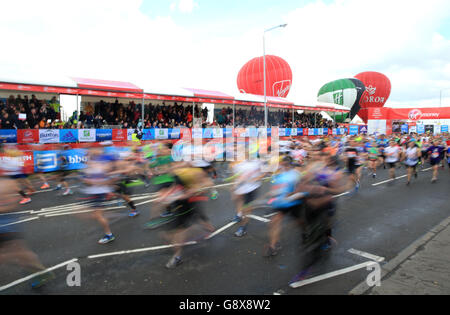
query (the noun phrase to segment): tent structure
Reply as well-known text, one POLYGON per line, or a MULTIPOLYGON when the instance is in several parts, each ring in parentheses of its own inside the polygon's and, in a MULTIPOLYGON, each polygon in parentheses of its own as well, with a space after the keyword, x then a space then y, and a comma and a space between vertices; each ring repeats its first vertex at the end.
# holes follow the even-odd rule
MULTIPOLYGON (((215 91, 193 88, 176 88, 172 87, 160 89, 149 88, 149 89, 142 88, 132 83, 128 82, 82 78, 76 77, 64 77, 43 81, 20 78, 0 78, 0 95, 6 96, 10 94, 20 93, 25 94, 43 94, 55 96, 64 95, 72 95, 77 97, 78 104, 78 97, 85 98, 111 98, 141 101, 143 117, 145 117, 144 112, 144 104, 153 101, 162 101, 186 103, 194 103, 222 104, 232 106, 234 110, 236 105, 243 106, 264 106, 264 99, 262 95, 244 94, 231 95, 219 91, 215 91)), ((335 104, 317 102, 312 105, 299 104, 281 97, 271 97, 269 96, 266 103, 268 108, 275 108, 291 110, 293 116, 295 110, 302 110, 314 112, 326 111, 328 112, 349 113, 348 109, 342 106, 335 104)))

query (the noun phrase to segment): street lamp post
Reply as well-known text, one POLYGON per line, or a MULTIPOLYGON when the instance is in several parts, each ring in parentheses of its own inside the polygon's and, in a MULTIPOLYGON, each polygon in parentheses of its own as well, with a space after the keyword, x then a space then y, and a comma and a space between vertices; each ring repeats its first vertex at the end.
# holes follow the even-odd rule
POLYGON ((283 24, 271 28, 264 31, 263 36, 263 71, 264 91, 264 109, 265 123, 265 127, 267 130, 268 122, 267 104, 266 87, 266 63, 265 44, 265 33, 275 29, 283 27, 283 28, 287 26, 287 24, 283 24))

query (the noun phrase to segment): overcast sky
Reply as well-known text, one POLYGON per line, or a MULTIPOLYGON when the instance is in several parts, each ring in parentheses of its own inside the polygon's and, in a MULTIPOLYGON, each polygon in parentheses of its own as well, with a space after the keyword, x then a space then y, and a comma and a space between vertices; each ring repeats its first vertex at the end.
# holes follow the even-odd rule
POLYGON ((238 71, 251 58, 262 55, 262 30, 287 22, 288 27, 267 33, 265 52, 283 57, 290 65, 293 73, 293 84, 288 98, 299 104, 313 104, 320 86, 329 81, 352 76, 364 71, 379 71, 391 78, 392 90, 387 106, 439 106, 439 93, 443 88, 443 105, 450 106, 450 0, 339 0, 335 1, 251 0, 69 0, 10 1, 0 0, 0 33, 2 41, 0 57, 0 77, 16 77, 50 80, 54 78, 73 76, 131 82, 147 90, 170 87, 190 87, 216 90, 234 94, 238 93, 236 82, 238 71))

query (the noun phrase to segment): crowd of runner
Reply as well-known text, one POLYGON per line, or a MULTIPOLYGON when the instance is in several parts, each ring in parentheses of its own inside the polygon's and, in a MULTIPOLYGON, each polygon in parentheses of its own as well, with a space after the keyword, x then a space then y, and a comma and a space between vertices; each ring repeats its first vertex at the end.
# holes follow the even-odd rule
MULTIPOLYGON (((127 203, 129 217, 133 218, 144 212, 149 219, 144 228, 165 230, 167 239, 175 251, 165 267, 174 268, 182 262, 182 251, 194 226, 199 227, 205 232, 198 238, 207 239, 216 231, 205 212, 207 201, 221 198, 215 187, 219 179, 213 160, 219 156, 225 159, 222 166, 226 166, 228 170, 220 185, 229 187, 237 214, 229 221, 235 221, 238 226, 234 233, 235 237, 244 237, 247 233, 252 211, 263 207, 271 209, 267 243, 264 249, 264 257, 276 256, 282 248, 280 240, 283 219, 288 216, 298 224, 302 242, 302 251, 305 256, 303 270, 299 278, 305 278, 310 274, 311 268, 323 252, 333 247, 333 220, 337 214, 336 197, 345 194, 356 194, 361 188, 361 179, 364 175, 376 178, 378 168, 389 168, 390 183, 394 184, 399 167, 407 169, 406 185, 411 185, 413 179, 418 177, 418 168, 426 168, 428 162, 432 169, 432 184, 438 181, 440 169, 446 167, 450 170, 450 151, 448 135, 410 135, 376 136, 331 136, 313 140, 306 137, 273 142, 269 145, 265 142, 251 142, 222 146, 220 150, 185 144, 177 148, 178 160, 172 142, 159 142, 142 145, 137 141, 127 150, 116 150, 110 142, 90 148, 85 166, 81 171, 70 171, 65 151, 70 147, 62 144, 58 157, 59 171, 51 174, 35 174, 42 183, 41 189, 64 189, 63 197, 74 193, 69 187, 67 180, 78 180, 82 186, 77 192, 87 211, 76 215, 81 218, 95 220, 102 229, 103 235, 97 242, 102 245, 114 241, 116 237, 105 215, 105 205, 113 201, 127 203), (138 210, 132 199, 131 187, 137 182, 156 192, 156 199, 145 208, 138 210), (266 194, 262 194, 264 184, 271 186, 266 194), (56 187, 50 187, 50 181, 58 183, 56 187)), ((21 235, 19 225, 10 224, 14 219, 13 213, 19 210, 18 205, 32 202, 32 194, 36 191, 20 163, 20 152, 14 146, 2 145, 1 150, 2 157, 0 187, 0 264, 17 262, 22 266, 36 272, 44 269, 37 256, 26 245, 21 235)), ((51 279, 52 273, 42 273, 35 279, 32 286, 37 287, 51 279)))

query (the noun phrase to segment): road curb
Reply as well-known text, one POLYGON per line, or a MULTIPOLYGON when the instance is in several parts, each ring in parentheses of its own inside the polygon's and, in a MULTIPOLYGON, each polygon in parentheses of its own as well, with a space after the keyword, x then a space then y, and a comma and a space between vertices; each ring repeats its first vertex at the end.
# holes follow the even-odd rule
MULTIPOLYGON (((410 245, 402 251, 394 258, 387 263, 381 266, 381 279, 385 278, 389 274, 394 271, 397 267, 417 252, 420 248, 426 244, 439 234, 439 233, 450 225, 450 216, 449 216, 433 228, 423 236, 415 241, 410 245)), ((347 294, 352 295, 360 295, 364 294, 373 287, 369 287, 365 281, 363 281, 354 288, 347 294)))

